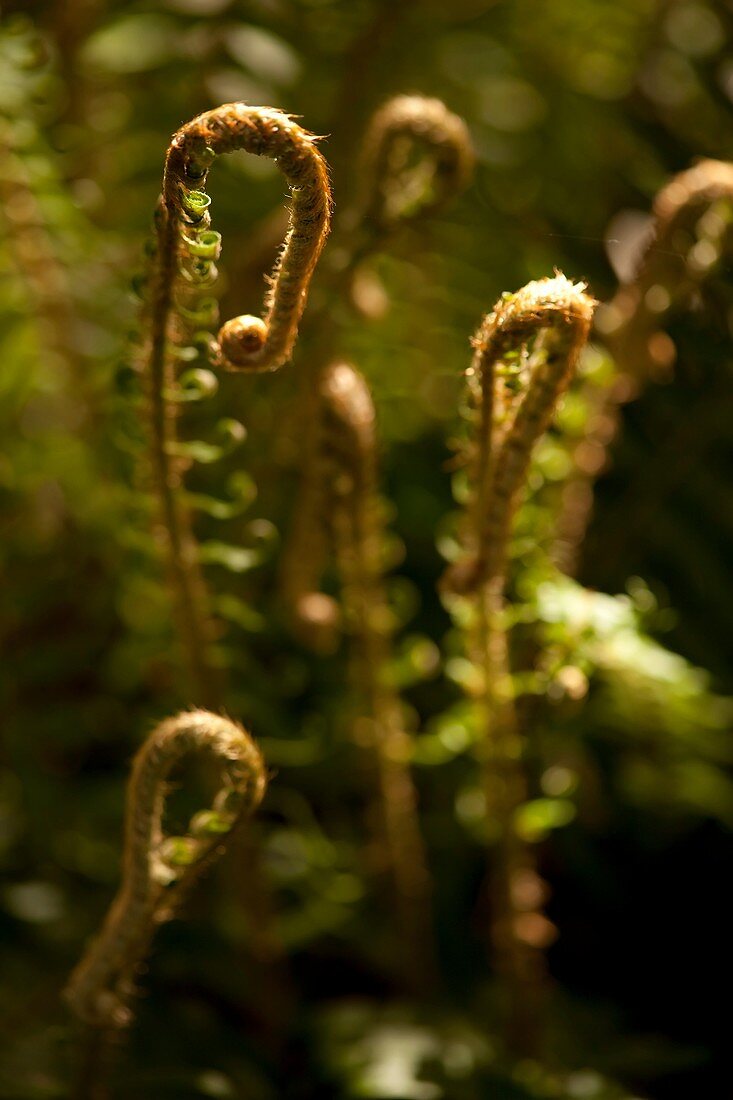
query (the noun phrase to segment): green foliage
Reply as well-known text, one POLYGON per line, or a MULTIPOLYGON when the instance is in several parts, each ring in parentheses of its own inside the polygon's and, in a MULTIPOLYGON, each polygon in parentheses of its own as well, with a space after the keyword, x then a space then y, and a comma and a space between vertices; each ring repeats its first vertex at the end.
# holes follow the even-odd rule
MULTIPOLYGON (((705 988, 725 949, 720 880, 733 826, 729 644, 733 605, 729 552, 730 296, 727 206, 670 241, 664 286, 712 240, 717 257, 659 326, 677 349, 675 373, 623 392, 614 443, 597 411, 620 372, 599 325, 551 428, 537 445, 508 548, 507 599, 498 623, 509 639, 510 687, 524 733, 525 794, 510 821, 548 889, 527 914, 555 925, 545 1047, 529 1060, 513 1058, 502 1035, 501 965, 486 963, 489 919, 481 885, 500 831, 477 772, 486 728, 474 704, 483 684, 468 644, 470 601, 443 606, 435 590, 444 565, 462 554, 460 514, 471 494, 467 470, 451 468, 470 334, 498 296, 562 269, 607 304, 627 278, 636 235, 658 189, 698 157, 729 157, 731 13, 710 2, 532 2, 147 0, 50 3, 6 3, 0 27, 0 698, 4 725, 0 766, 0 1002, 4 1020, 0 1097, 67 1097, 79 1054, 58 994, 118 886, 125 778, 132 753, 156 721, 200 700, 183 667, 152 497, 137 315, 154 252, 143 253, 170 135, 184 120, 225 101, 276 105, 321 135, 336 200, 335 234, 314 278, 291 368, 259 379, 228 375, 211 363, 214 277, 222 317, 256 307, 285 231, 278 169, 262 157, 228 156, 184 197, 190 221, 216 219, 186 232, 189 340, 180 341, 164 398, 175 410, 176 438, 169 443, 211 598, 210 658, 227 711, 252 729, 270 770, 270 789, 251 833, 272 901, 274 948, 246 896, 251 851, 237 851, 185 905, 185 920, 162 929, 146 974, 137 1028, 111 1077, 113 1095, 146 1097, 328 1097, 610 1100, 720 1094, 728 1074, 727 1037, 705 988), (375 512, 386 638, 374 683, 400 699, 397 757, 414 779, 431 879, 440 993, 417 997, 406 981, 383 850, 371 829, 373 777, 346 644, 322 656, 293 639, 279 572, 291 531, 315 375, 335 357, 355 362, 373 392, 380 442, 375 512), (440 98, 468 122, 477 160, 473 186, 443 203, 440 162, 399 141, 388 155, 404 190, 389 199, 404 225, 366 223, 362 143, 372 111, 409 89, 440 98), (581 447, 592 483, 610 446, 612 471, 600 481, 588 538, 563 559, 558 520, 581 447)), ((229 827, 220 807, 192 816, 184 790, 171 792, 168 861, 175 875, 229 827)), ((520 348, 496 367, 510 397, 526 384, 530 358, 520 348)), ((324 595, 340 602, 342 566, 327 555, 319 580, 324 595)))

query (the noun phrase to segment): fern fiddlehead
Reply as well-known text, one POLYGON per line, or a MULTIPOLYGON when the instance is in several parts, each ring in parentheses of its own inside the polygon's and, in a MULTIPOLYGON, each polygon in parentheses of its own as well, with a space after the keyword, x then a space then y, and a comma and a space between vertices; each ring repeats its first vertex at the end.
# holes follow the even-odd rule
POLYGON ((634 277, 620 288, 613 300, 599 314, 599 328, 621 369, 640 379, 653 377, 671 367, 675 353, 674 346, 663 330, 664 321, 673 309, 688 300, 695 288, 706 279, 719 263, 723 252, 730 244, 731 208, 733 201, 733 164, 712 160, 704 160, 680 173, 658 192, 653 204, 653 228, 634 277))
MULTIPOLYGON (((200 115, 180 129, 173 138, 166 157, 162 197, 165 214, 159 239, 161 244, 160 267, 172 276, 174 262, 181 249, 181 230, 194 230, 193 244, 184 231, 183 242, 194 255, 210 261, 218 244, 209 231, 208 198, 204 190, 210 165, 216 156, 241 150, 274 159, 285 176, 292 195, 290 226, 269 284, 263 317, 244 315, 226 322, 219 331, 214 355, 226 369, 262 371, 276 370, 289 359, 297 334, 298 324, 306 303, 310 281, 329 231, 331 203, 327 166, 316 145, 317 140, 281 111, 232 103, 200 115)), ((170 299, 161 302, 160 315, 171 308, 170 299)), ((165 280, 166 289, 172 287, 172 278, 165 280)), ((164 326, 166 317, 161 316, 158 324, 164 326)))
POLYGON ((633 398, 644 385, 656 378, 669 376, 677 351, 664 326, 675 310, 683 309, 698 289, 718 271, 733 244, 733 163, 704 160, 680 173, 658 192, 653 204, 653 226, 633 278, 620 286, 614 298, 598 311, 596 330, 615 362, 615 374, 600 386, 591 381, 585 386, 588 411, 581 436, 572 442, 573 471, 565 486, 557 523, 555 559, 564 572, 575 573, 593 509, 593 482, 606 465, 608 450, 617 434, 621 406, 633 398))
POLYGON ((530 283, 514 295, 505 295, 482 324, 473 340, 474 357, 467 374, 470 402, 476 406, 479 424, 470 467, 473 487, 471 513, 466 526, 466 553, 445 578, 447 588, 465 592, 488 586, 504 574, 511 523, 526 477, 534 445, 546 429, 558 400, 570 381, 580 352, 588 336, 593 307, 583 284, 574 284, 561 275, 530 283), (540 335, 532 357, 526 355, 527 344, 540 335))
POLYGON ((361 185, 351 210, 346 211, 335 235, 328 272, 331 293, 328 312, 318 311, 319 343, 304 381, 305 390, 302 401, 307 410, 301 487, 283 559, 280 585, 294 631, 313 650, 327 651, 335 647, 338 636, 339 611, 333 600, 319 591, 320 578, 328 552, 325 518, 330 497, 321 473, 318 435, 320 390, 319 377, 337 349, 335 295, 353 310, 353 279, 363 263, 378 252, 397 231, 416 224, 445 205, 468 184, 473 169, 473 150, 466 124, 439 100, 420 96, 397 96, 385 103, 374 115, 364 137, 359 169, 361 185))
POLYGON ((292 352, 310 281, 329 229, 331 203, 327 169, 313 137, 280 111, 233 103, 202 114, 181 128, 174 136, 166 157, 162 194, 156 216, 156 245, 152 260, 147 315, 149 337, 145 355, 149 390, 153 475, 189 668, 203 701, 215 704, 217 691, 208 653, 213 633, 189 512, 180 496, 183 462, 175 457, 177 443, 175 429, 176 358, 191 358, 189 350, 228 370, 270 371, 282 366, 292 352), (221 247, 220 235, 210 228, 209 199, 205 189, 208 171, 216 156, 239 149, 276 160, 290 187, 292 199, 290 225, 267 292, 263 317, 245 315, 226 322, 213 337, 218 311, 215 299, 201 295, 217 278, 216 263, 221 247))
POLYGON ((111 1044, 132 1022, 136 973, 148 953, 157 926, 173 917, 181 902, 203 871, 221 855, 240 824, 260 805, 266 786, 266 773, 261 754, 245 729, 228 719, 199 709, 162 721, 149 736, 134 759, 127 790, 122 882, 101 929, 70 976, 64 995, 68 1006, 87 1031, 77 1095, 82 1100, 106 1099, 111 1044), (169 775, 185 757, 212 757, 220 769, 221 784, 211 808, 193 815, 185 836, 166 836, 163 821, 169 775))
POLYGON ((594 305, 583 284, 574 284, 561 275, 531 283, 514 295, 505 295, 484 320, 473 340, 474 357, 467 373, 469 401, 474 410, 475 438, 471 439, 466 457, 470 490, 464 523, 462 556, 448 569, 442 584, 450 608, 468 599, 471 609, 471 627, 466 648, 479 675, 475 695, 483 736, 479 743, 487 811, 499 833, 490 868, 492 883, 492 938, 494 966, 505 982, 509 1040, 518 1051, 530 1052, 535 1042, 538 994, 543 972, 540 938, 516 899, 528 882, 539 899, 542 892, 531 851, 516 831, 513 818, 528 794, 522 758, 525 740, 516 711, 504 610, 512 521, 526 480, 533 448, 549 423, 559 399, 568 384, 590 329, 594 305))
POLYGON ((430 920, 430 887, 426 856, 418 820, 416 792, 410 770, 411 742, 399 697, 385 676, 391 653, 391 622, 381 562, 385 532, 377 486, 375 410, 364 378, 346 362, 330 365, 321 375, 323 472, 333 485, 329 525, 342 586, 345 628, 351 639, 352 680, 359 709, 360 742, 372 756, 378 795, 372 830, 376 835, 375 851, 383 851, 398 915, 408 981, 418 989, 429 983, 433 965, 430 920))
POLYGON ((372 235, 375 246, 392 229, 420 219, 436 211, 469 184, 473 168, 473 150, 467 128, 463 120, 448 109, 440 99, 402 94, 390 100, 375 113, 365 136, 361 164, 362 192, 356 209, 362 232, 372 235))
POLYGON ((134 760, 127 791, 122 885, 100 932, 72 974, 66 990, 66 1000, 77 1018, 94 1027, 122 1028, 131 1022, 130 1002, 135 972, 147 951, 156 927, 173 916, 185 893, 211 861, 221 855, 234 828, 257 808, 265 792, 266 773, 260 752, 243 728, 230 720, 202 710, 181 713, 160 723, 142 746, 134 760), (221 769, 221 785, 212 808, 192 817, 187 836, 166 838, 163 827, 167 779, 175 767, 189 755, 211 755, 221 769))

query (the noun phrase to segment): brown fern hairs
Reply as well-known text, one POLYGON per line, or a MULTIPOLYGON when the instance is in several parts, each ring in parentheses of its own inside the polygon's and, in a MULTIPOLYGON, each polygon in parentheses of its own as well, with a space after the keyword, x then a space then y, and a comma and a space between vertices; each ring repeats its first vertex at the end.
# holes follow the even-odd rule
POLYGON ((375 413, 371 396, 363 377, 347 363, 335 363, 324 370, 320 385, 323 415, 323 472, 332 486, 329 516, 344 604, 344 625, 352 640, 351 665, 359 716, 355 726, 356 740, 372 757, 378 799, 371 824, 374 853, 380 853, 390 878, 398 915, 406 975, 413 987, 424 987, 431 977, 433 965, 429 881, 426 856, 418 820, 416 793, 410 770, 411 744, 399 698, 386 677, 390 657, 392 624, 384 584, 382 561, 385 535, 382 507, 377 492, 375 413))
POLYGON ((474 356, 467 374, 469 398, 474 410, 475 433, 467 454, 470 494, 463 532, 464 554, 447 570, 442 587, 450 600, 470 598, 473 609, 472 627, 468 641, 469 655, 482 677, 476 700, 485 735, 479 745, 488 818, 499 833, 490 861, 493 963, 503 979, 509 1041, 517 1053, 531 1053, 536 1046, 544 968, 542 951, 550 927, 540 910, 545 889, 536 871, 533 854, 514 828, 514 814, 528 796, 523 759, 525 738, 521 730, 513 692, 504 609, 509 546, 513 518, 526 480, 532 453, 570 379, 589 332, 595 302, 586 294, 584 284, 575 284, 560 275, 530 283, 514 295, 505 295, 483 322, 473 340, 474 356))
POLYGON ((98 934, 71 975, 64 995, 72 1011, 83 1023, 106 1031, 124 1028, 131 1022, 136 972, 148 951, 156 927, 174 915, 182 899, 205 868, 223 852, 233 831, 260 804, 267 784, 262 756, 247 732, 232 720, 198 709, 165 720, 156 727, 134 759, 127 791, 122 885, 98 934), (166 837, 163 826, 167 781, 173 769, 187 756, 211 755, 221 770, 221 785, 211 809, 194 815, 185 836, 166 837))
POLYGON ((308 646, 323 653, 334 649, 338 640, 340 613, 337 603, 318 589, 329 548, 325 514, 329 496, 322 474, 324 466, 319 450, 321 376, 337 345, 335 295, 352 307, 354 279, 362 264, 381 249, 392 234, 434 213, 469 184, 474 160, 470 136, 464 121, 437 99, 402 95, 389 100, 375 113, 367 129, 359 164, 361 186, 354 206, 344 214, 337 231, 327 276, 330 280, 329 309, 318 312, 319 342, 306 377, 300 406, 306 408, 301 485, 282 562, 281 590, 294 633, 308 646))
POLYGON ((306 303, 309 284, 330 227, 331 200, 327 166, 316 145, 316 139, 281 111, 232 103, 200 115, 180 129, 173 138, 167 154, 163 183, 164 226, 161 235, 161 268, 168 267, 170 275, 181 245, 180 234, 193 221, 198 234, 207 222, 207 211, 201 207, 209 166, 216 156, 241 150, 274 159, 287 179, 292 199, 290 225, 266 294, 264 315, 260 319, 247 314, 229 321, 219 330, 217 355, 228 370, 275 371, 290 358, 297 334, 298 324, 306 303))
POLYGON ((445 589, 465 593, 483 588, 504 577, 511 522, 526 479, 533 448, 548 425, 558 401, 569 382, 589 333, 595 303, 585 292, 585 284, 575 284, 560 275, 530 283, 514 295, 505 295, 485 318, 473 340, 474 356, 467 374, 469 397, 477 411, 478 427, 470 465, 472 500, 465 531, 465 554, 445 575, 445 589), (535 339, 534 354, 527 356, 527 345, 535 339))
POLYGON ((380 235, 393 226, 417 219, 435 211, 467 186, 472 174, 474 160, 470 137, 464 121, 452 112, 439 99, 404 95, 389 100, 374 116, 365 137, 361 170, 363 182, 360 210, 363 217, 380 231, 380 235), (415 151, 422 154, 415 164, 415 151))
POLYGON ((162 194, 156 217, 156 248, 152 263, 148 309, 149 341, 146 352, 150 405, 153 477, 160 504, 162 536, 167 545, 170 571, 177 596, 178 615, 189 668, 203 702, 217 704, 216 678, 209 657, 213 631, 190 518, 180 493, 183 465, 175 456, 176 359, 199 347, 215 363, 231 370, 270 371, 279 368, 291 355, 312 275, 329 229, 331 201, 327 167, 316 145, 316 139, 281 111, 235 103, 204 113, 185 125, 174 135, 166 157, 162 194), (215 339, 208 331, 217 322, 216 300, 200 296, 216 279, 216 264, 222 239, 210 229, 209 198, 204 189, 209 168, 216 156, 240 149, 276 160, 291 190, 290 226, 269 284, 263 317, 241 316, 224 323, 215 339))
POLYGON ((614 298, 598 311, 596 330, 615 360, 616 372, 610 384, 599 386, 588 381, 584 390, 589 409, 582 433, 572 448, 573 471, 564 488, 558 519, 554 558, 560 568, 571 575, 578 569, 580 554, 592 513, 594 480, 607 464, 608 451, 618 431, 621 406, 638 394, 639 388, 655 378, 667 377, 676 357, 676 349, 664 326, 674 310, 683 308, 698 288, 718 270, 723 257, 730 256, 733 201, 733 164, 712 160, 704 160, 673 178, 656 196, 653 206, 654 225, 634 277, 620 286, 614 298))

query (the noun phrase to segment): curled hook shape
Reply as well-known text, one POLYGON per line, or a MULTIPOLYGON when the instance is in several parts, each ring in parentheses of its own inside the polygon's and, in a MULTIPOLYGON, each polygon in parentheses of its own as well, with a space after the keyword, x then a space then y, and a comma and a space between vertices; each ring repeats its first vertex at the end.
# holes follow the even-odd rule
POLYGON ((260 372, 276 370, 290 358, 306 301, 310 281, 330 228, 331 197, 327 165, 316 145, 317 139, 280 110, 230 103, 197 116, 174 135, 167 155, 163 180, 163 223, 161 230, 161 268, 173 272, 176 252, 182 247, 207 264, 218 256, 218 243, 210 228, 209 199, 204 190, 209 168, 216 156, 240 150, 274 159, 287 180, 292 197, 290 223, 280 255, 270 278, 262 316, 243 315, 224 322, 219 331, 213 356, 225 369, 260 372))
POLYGON ((260 804, 266 787, 266 774, 260 751, 242 727, 226 718, 198 709, 160 722, 135 757, 127 789, 124 855, 122 884, 100 931, 73 972, 65 991, 65 999, 78 1019, 94 1027, 118 1029, 130 1024, 135 971, 145 956, 155 928, 173 915, 179 903, 198 876, 223 850, 235 827, 260 804), (222 782, 211 809, 193 816, 186 836, 166 837, 163 827, 167 780, 172 770, 186 755, 211 755, 220 767, 222 782))
POLYGON ((599 383, 591 378, 586 381, 583 395, 590 411, 572 449, 573 471, 565 486, 557 523, 557 535, 553 555, 561 570, 571 575, 576 571, 593 510, 593 485, 600 471, 604 469, 619 426, 621 406, 634 398, 649 381, 669 380, 678 352, 668 326, 672 316, 685 310, 715 275, 726 277, 733 246, 733 163, 704 159, 673 177, 654 197, 651 224, 633 272, 620 286, 611 301, 600 306, 596 315, 596 330, 615 362, 616 371, 612 380, 599 383))
POLYGON ((676 176, 659 191, 653 203, 653 228, 633 278, 622 284, 613 300, 598 311, 597 327, 622 370, 643 381, 667 372, 674 362, 677 353, 674 344, 664 329, 666 317, 672 309, 682 305, 730 251, 731 206, 733 202, 733 164, 705 158, 676 176), (716 210, 717 204, 727 205, 727 210, 716 210))
POLYGON ((148 387, 152 477, 159 504, 159 521, 167 551, 170 575, 176 594, 176 611, 190 675, 196 686, 197 701, 215 708, 219 696, 219 673, 210 655, 215 632, 209 613, 207 589, 198 565, 190 513, 180 492, 184 464, 176 434, 176 406, 199 400, 216 389, 216 376, 208 367, 214 363, 231 370, 273 371, 290 358, 310 281, 330 226, 331 202, 327 168, 313 137, 280 111, 233 103, 205 113, 183 126, 174 136, 166 156, 162 193, 155 214, 155 240, 148 252, 146 292, 144 300, 146 378, 148 387), (216 278, 222 237, 211 228, 206 182, 208 171, 216 156, 239 149, 276 160, 291 188, 290 225, 266 295, 264 317, 237 317, 222 326, 216 339, 212 334, 218 323, 218 302, 208 293, 216 278))
POLYGON ((548 426, 559 399, 569 383, 590 330, 595 304, 583 283, 574 283, 559 273, 554 277, 530 282, 516 293, 504 295, 483 321, 473 339, 474 357, 467 373, 470 394, 479 410, 479 426, 473 463, 469 553, 450 567, 441 584, 446 593, 466 594, 502 576, 512 520, 535 445, 548 426), (527 365, 522 363, 522 350, 533 337, 541 341, 527 365))
MULTIPOLYGON (((383 104, 370 121, 359 161, 361 187, 353 207, 344 215, 342 245, 330 255, 334 294, 341 293, 360 313, 366 310, 356 289, 357 275, 361 265, 378 251, 390 236, 446 203, 470 181, 474 158, 467 126, 439 100, 416 96, 398 96, 383 104)), ((310 406, 305 426, 301 483, 281 569, 281 588, 295 634, 310 648, 324 653, 335 649, 342 625, 338 602, 318 588, 332 541, 329 516, 333 485, 333 463, 328 452, 335 438, 337 392, 329 393, 328 386, 347 386, 348 367, 330 368, 317 362, 312 371, 315 385, 308 395, 310 406)), ((322 329, 333 324, 334 311, 321 310, 322 329)), ((351 380, 352 398, 365 382, 351 380)), ((325 343, 334 344, 330 335, 325 343)))
POLYGON ((328 653, 335 650, 343 624, 339 602, 319 589, 329 549, 336 540, 335 528, 343 527, 343 514, 348 513, 350 526, 363 532, 370 527, 364 511, 371 507, 376 491, 376 446, 374 405, 363 377, 346 363, 334 363, 323 369, 318 379, 316 417, 313 424, 312 452, 306 465, 291 547, 283 572, 283 594, 289 610, 293 629, 302 642, 317 652, 328 653))
POLYGON ((362 216, 384 227, 416 220, 438 209, 468 184, 473 170, 474 155, 470 136, 465 122, 438 99, 419 96, 401 95, 389 100, 374 115, 365 138, 361 173, 365 181, 362 216), (414 162, 414 153, 423 154, 414 162))
POLYGON ((413 746, 400 699, 389 677, 393 662, 392 636, 395 624, 387 596, 383 552, 386 528, 378 493, 376 414, 372 396, 364 377, 350 364, 338 361, 326 367, 320 381, 323 423, 323 457, 330 471, 329 518, 343 604, 343 625, 351 638, 351 675, 362 718, 354 738, 375 757, 375 814, 369 816, 376 826, 373 844, 384 848, 395 897, 396 917, 402 939, 406 975, 415 988, 423 988, 431 981, 434 962, 429 898, 431 887, 425 848, 418 817, 418 800, 409 762, 413 746))

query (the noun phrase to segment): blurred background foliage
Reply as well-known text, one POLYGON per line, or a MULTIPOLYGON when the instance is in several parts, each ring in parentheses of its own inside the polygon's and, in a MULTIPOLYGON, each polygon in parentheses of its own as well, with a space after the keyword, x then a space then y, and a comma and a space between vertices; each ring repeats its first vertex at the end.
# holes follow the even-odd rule
MULTIPOLYGON (((209 438, 216 415, 241 418, 248 436, 236 454, 195 470, 193 491, 224 496, 228 476, 246 470, 248 507, 200 519, 218 611, 227 625, 217 649, 228 674, 227 708, 254 732, 275 775, 258 823, 296 993, 296 1025, 285 1055, 267 1048, 258 1031, 265 976, 253 969, 230 862, 214 874, 180 921, 163 930, 146 982, 120 1095, 170 1097, 578 1098, 719 1096, 730 1073, 722 963, 730 947, 722 884, 731 849, 730 643, 733 613, 729 260, 672 325, 678 364, 624 407, 623 430, 601 485, 578 579, 592 591, 548 573, 531 547, 540 507, 530 501, 519 520, 516 553, 528 562, 512 608, 519 622, 537 624, 549 660, 526 692, 547 695, 531 750, 533 798, 522 819, 552 890, 548 911, 560 934, 549 955, 554 986, 547 1063, 508 1064, 492 1031, 492 988, 474 904, 483 864, 471 725, 457 690, 462 665, 450 621, 435 593, 452 512, 450 457, 470 333, 501 293, 560 268, 606 302, 629 272, 657 189, 698 156, 731 156, 733 5, 697 0, 305 0, 24 0, 3 4, 0 38, 0 608, 2 745, 0 759, 0 996, 5 1020, 0 1095, 11 1098, 67 1096, 73 1034, 57 996, 68 971, 103 914, 118 879, 124 777, 133 751, 156 720, 191 702, 179 675, 169 600, 150 532, 139 387, 132 365, 136 318, 134 289, 171 132, 196 113, 230 99, 281 107, 323 135, 339 214, 359 186, 355 155, 369 114, 392 93, 437 95, 469 122, 478 160, 473 187, 427 225, 403 234, 359 274, 357 310, 314 284, 293 366, 266 379, 221 379, 217 394, 185 415, 186 438, 209 438), (437 931, 447 991, 439 1003, 411 1004, 389 964, 389 927, 362 875, 359 778, 344 733, 344 654, 317 660, 291 640, 276 596, 278 555, 296 487, 298 363, 320 347, 307 315, 326 310, 338 324, 338 353, 355 362, 371 383, 378 409, 383 487, 394 535, 391 598, 402 626, 394 672, 420 728, 414 757, 436 894, 437 931)), ((281 178, 272 163, 237 153, 211 173, 217 227, 224 234, 222 315, 256 309, 283 227, 281 178)), ((550 446, 538 458, 539 477, 561 478, 563 466, 550 446)), ((602 370, 605 353, 596 341, 586 361, 602 370)))

